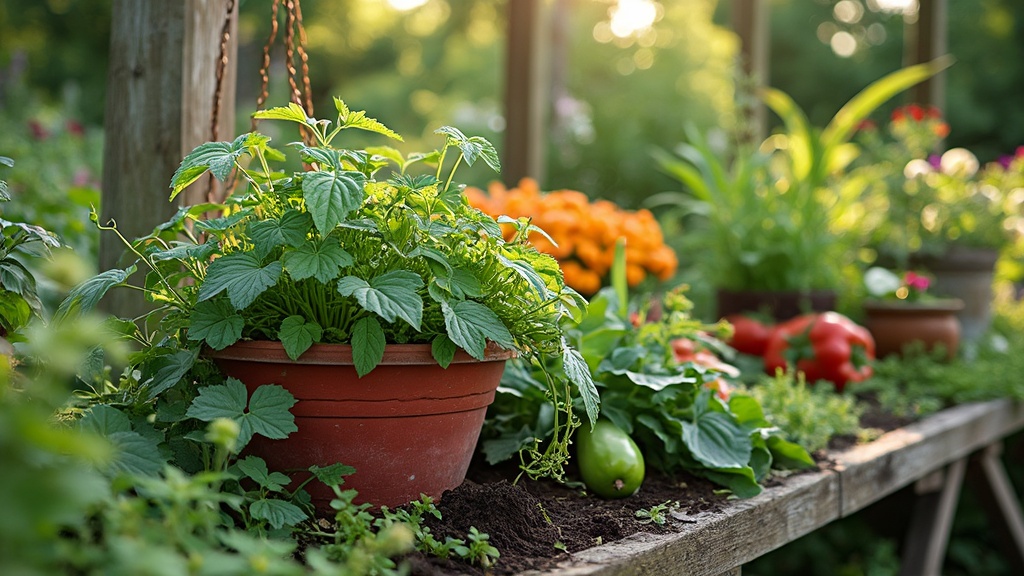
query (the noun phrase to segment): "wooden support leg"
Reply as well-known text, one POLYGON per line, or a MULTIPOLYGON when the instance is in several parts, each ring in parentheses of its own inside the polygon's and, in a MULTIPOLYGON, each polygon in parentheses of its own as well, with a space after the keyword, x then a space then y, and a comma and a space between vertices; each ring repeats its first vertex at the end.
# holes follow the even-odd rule
POLYGON ((901 576, 938 576, 940 573, 966 467, 967 460, 963 459, 950 464, 946 470, 939 491, 927 478, 918 484, 921 491, 915 504, 902 561, 901 576))
POLYGON ((977 487, 976 491, 990 518, 1004 549, 1005 557, 1009 561, 1013 573, 1024 574, 1024 519, 1021 508, 1000 458, 1002 451, 1002 443, 995 443, 979 453, 973 460, 970 476, 973 485, 977 487))

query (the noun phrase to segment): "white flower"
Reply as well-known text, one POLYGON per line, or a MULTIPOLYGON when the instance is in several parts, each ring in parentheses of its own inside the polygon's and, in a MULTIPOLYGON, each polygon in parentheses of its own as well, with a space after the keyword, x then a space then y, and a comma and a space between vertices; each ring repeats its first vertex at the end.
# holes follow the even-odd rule
POLYGON ((970 177, 977 173, 980 166, 976 156, 968 150, 964 148, 952 148, 944 153, 940 159, 940 168, 943 173, 951 176, 970 177))
POLYGON ((872 267, 865 271, 864 280, 868 293, 875 297, 882 297, 886 295, 894 293, 901 285, 900 277, 891 271, 880 267, 872 267))
POLYGON ((904 169, 904 175, 909 181, 919 176, 923 176, 933 172, 933 168, 927 160, 921 159, 915 159, 908 162, 904 169))

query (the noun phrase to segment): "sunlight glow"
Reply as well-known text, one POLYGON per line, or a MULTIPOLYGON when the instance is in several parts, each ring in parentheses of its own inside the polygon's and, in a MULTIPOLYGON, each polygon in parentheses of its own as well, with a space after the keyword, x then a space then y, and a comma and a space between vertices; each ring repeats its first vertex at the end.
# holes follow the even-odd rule
POLYGON ((916 14, 918 10, 918 0, 869 0, 868 5, 874 11, 879 11, 891 13, 901 13, 907 15, 916 14))
POLYGON ((391 7, 400 11, 407 11, 415 9, 425 4, 430 0, 387 0, 391 7))
POLYGON ((652 0, 618 0, 618 4, 610 9, 610 31, 619 38, 626 38, 650 28, 658 18, 658 4, 652 0))

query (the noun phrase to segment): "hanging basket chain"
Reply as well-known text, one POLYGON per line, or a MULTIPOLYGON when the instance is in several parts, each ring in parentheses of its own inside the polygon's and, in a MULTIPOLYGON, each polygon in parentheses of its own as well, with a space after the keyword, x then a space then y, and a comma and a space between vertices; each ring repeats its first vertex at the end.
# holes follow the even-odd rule
MULTIPOLYGON (((259 72, 261 77, 261 90, 257 100, 256 107, 257 111, 263 108, 269 95, 269 80, 270 52, 277 36, 279 27, 278 20, 278 14, 281 0, 273 0, 271 11, 271 31, 263 49, 263 58, 259 72)), ((253 118, 251 122, 251 130, 256 131, 258 120, 253 118)))
MULTIPOLYGON (((284 0, 285 14, 284 36, 285 54, 285 64, 291 93, 290 100, 302 107, 307 117, 312 117, 314 113, 308 63, 308 55, 305 49, 307 39, 302 19, 300 0, 284 0)), ((260 70, 262 84, 260 95, 257 101, 257 109, 262 109, 268 97, 269 85, 270 52, 276 39, 279 28, 278 13, 283 0, 273 0, 271 14, 271 32, 264 47, 263 60, 260 70)), ((303 128, 303 140, 310 144, 312 143, 312 134, 303 128)), ((254 117, 251 129, 255 130, 258 122, 254 117)))

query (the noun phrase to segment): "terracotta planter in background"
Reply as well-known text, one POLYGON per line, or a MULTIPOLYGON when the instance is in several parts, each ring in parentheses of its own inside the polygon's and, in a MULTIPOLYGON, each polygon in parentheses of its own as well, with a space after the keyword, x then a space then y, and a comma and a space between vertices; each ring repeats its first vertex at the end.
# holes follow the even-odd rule
POLYGON ((752 313, 764 314, 780 322, 808 312, 822 312, 836 310, 836 295, 834 291, 826 290, 800 291, 736 291, 719 288, 716 292, 717 313, 720 318, 733 314, 752 313))
POLYGON ((865 324, 875 340, 876 356, 880 358, 892 354, 900 355, 905 346, 916 341, 922 342, 927 350, 931 351, 940 344, 947 350, 947 358, 951 359, 956 355, 960 340, 961 326, 956 314, 964 308, 964 303, 959 300, 941 300, 933 302, 909 302, 869 301, 864 304, 865 314, 865 324))
MULTIPOLYGON (((346 478, 344 487, 359 490, 359 501, 392 507, 418 499, 421 493, 440 499, 441 493, 463 482, 481 429, 487 407, 492 402, 506 362, 515 353, 489 346, 485 361, 477 361, 460 349, 447 369, 441 368, 432 357, 430 345, 388 345, 381 365, 360 379, 352 364, 351 345, 315 344, 296 361, 290 360, 279 342, 254 341, 237 343, 221 351, 206 352, 225 374, 244 382, 250 395, 261 384, 280 384, 298 400, 292 410, 298 430, 282 441, 255 436, 245 451, 263 457, 271 470, 289 473, 296 482, 308 477, 308 472, 294 472, 314 465, 327 466, 339 462, 356 468, 356 473, 346 478)), ((329 513, 333 492, 316 481, 306 485, 318 510, 329 513)))

